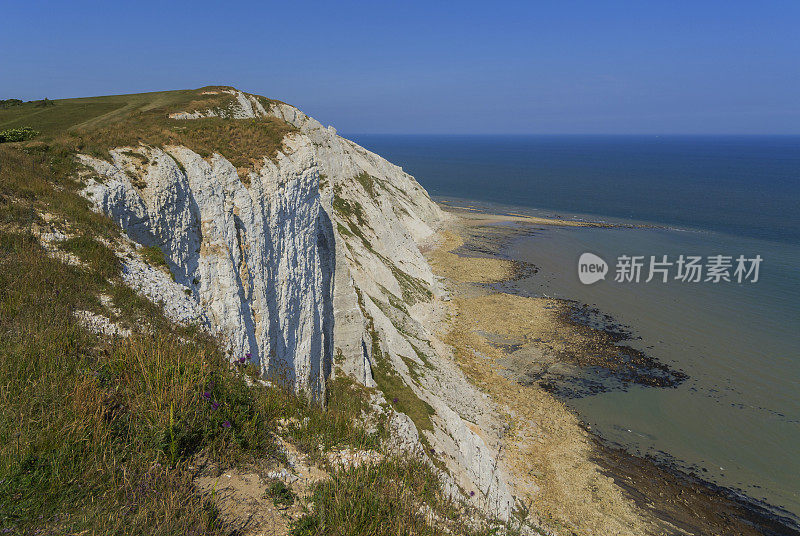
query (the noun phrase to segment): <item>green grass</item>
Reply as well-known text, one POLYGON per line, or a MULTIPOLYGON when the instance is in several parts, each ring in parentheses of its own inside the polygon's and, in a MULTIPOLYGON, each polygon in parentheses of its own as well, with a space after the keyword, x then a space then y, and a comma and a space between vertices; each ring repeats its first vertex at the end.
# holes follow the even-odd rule
POLYGON ((178 112, 181 105, 187 107, 214 96, 203 96, 202 92, 214 88, 202 88, 195 90, 184 90, 64 99, 53 100, 53 106, 41 107, 35 101, 0 109, 0 129, 11 128, 28 125, 42 132, 43 136, 51 138, 73 128, 92 128, 112 124, 133 114, 146 112, 161 108, 168 108, 178 112))
POLYGON ((276 479, 267 490, 266 495, 272 498, 276 507, 281 508, 285 508, 293 505, 297 498, 296 494, 282 481, 276 479))
POLYGON ((359 227, 368 226, 363 210, 363 208, 356 200, 348 200, 340 196, 340 192, 335 189, 332 204, 333 209, 344 219, 351 221, 353 218, 359 227))
POLYGON ((291 397, 292 405, 285 407, 285 414, 294 417, 293 423, 288 426, 286 433, 299 450, 307 454, 315 461, 325 463, 320 451, 320 445, 326 451, 346 447, 365 450, 379 450, 386 437, 386 428, 384 423, 376 422, 373 430, 368 432, 362 424, 363 415, 369 412, 368 400, 370 391, 347 377, 342 376, 328 382, 326 412, 319 411, 319 406, 305 397, 291 397))
POLYGON ((62 148, 46 146, 34 142, 32 146, 0 145, 0 223, 29 228, 32 224, 42 223, 37 213, 50 213, 59 220, 68 222, 71 230, 78 234, 87 234, 109 238, 118 236, 119 230, 108 218, 89 210, 89 202, 77 193, 81 185, 73 179, 77 169, 71 152, 62 148))
POLYGON ((418 383, 420 378, 420 374, 419 370, 420 366, 417 362, 410 358, 402 355, 400 357, 406 365, 409 370, 409 373, 412 379, 418 383))
MULTIPOLYGON (((29 234, 0 232, 0 397, 0 526, 23 532, 46 528, 63 532, 177 533, 209 523, 201 500, 194 495, 185 462, 201 451, 225 464, 251 457, 278 456, 272 437, 275 419, 287 402, 280 391, 249 389, 239 374, 231 371, 213 339, 162 322, 155 333, 120 342, 105 341, 83 330, 72 314, 75 310, 97 308, 97 294, 112 287, 102 276, 103 262, 92 263, 89 270, 66 265, 49 257, 29 234)), ((75 241, 77 251, 97 252, 91 242, 75 241)))
POLYGON ((102 280, 107 280, 119 275, 121 267, 120 261, 111 249, 94 238, 87 235, 80 235, 63 241, 59 245, 59 249, 72 253, 88 264, 93 268, 93 272, 102 280))
POLYGON ((362 172, 354 178, 364 189, 370 197, 374 198, 376 194, 375 187, 376 182, 372 176, 365 172, 362 172))
POLYGON ((380 339, 372 318, 366 310, 363 295, 356 289, 357 299, 363 315, 367 320, 367 325, 371 338, 371 347, 372 355, 375 365, 372 372, 378 388, 383 394, 385 399, 392 404, 396 410, 406 414, 411 418, 418 430, 433 430, 431 416, 435 414, 435 410, 427 403, 420 399, 393 368, 381 350, 380 339))
POLYGON ((428 288, 425 282, 408 274, 400 269, 386 258, 385 263, 389 268, 400 286, 404 301, 412 306, 415 302, 426 301, 432 300, 432 293, 428 288))
POLYGON ((0 143, 9 142, 20 142, 29 140, 34 138, 41 133, 28 126, 23 127, 13 128, 2 130, 0 130, 0 143))
POLYGON ((69 99, 57 101, 54 106, 44 108, 38 107, 33 103, 26 103, 12 108, 0 110, 0 129, 20 128, 28 125, 46 135, 52 135, 101 116, 108 114, 125 106, 125 101, 113 97, 107 98, 100 97, 93 99, 69 99))
MULTIPOLYGON (((381 432, 366 433, 358 424, 366 403, 361 388, 344 380, 331 383, 328 411, 282 389, 247 388, 241 371, 232 371, 213 339, 152 317, 161 314, 149 307, 140 311, 154 327, 154 333, 116 342, 106 341, 85 331, 73 318, 73 310, 97 308, 96 292, 111 292, 116 305, 132 310, 140 305, 135 299, 124 305, 118 302, 115 286, 99 277, 94 263, 89 270, 67 265, 48 257, 32 235, 0 232, 0 382, 4 387, 0 394, 0 526, 23 533, 44 530, 74 533, 179 534, 222 530, 193 489, 187 463, 200 453, 224 466, 254 459, 280 459, 273 437, 277 417, 294 416, 303 424, 289 431, 289 437, 311 453, 318 445, 380 448, 381 432)), ((75 251, 94 250, 88 244, 75 251)))
POLYGON ((55 261, 46 255, 31 235, 4 232, 0 234, 0 374, 0 405, 4 409, 0 418, 0 526, 25 534, 44 529, 71 533, 86 530, 135 534, 140 531, 178 533, 193 527, 206 527, 212 521, 203 516, 202 501, 193 496, 187 474, 179 467, 171 468, 162 443, 168 426, 168 402, 174 405, 181 423, 193 414, 191 400, 200 365, 179 371, 205 352, 202 345, 185 345, 172 338, 136 340, 119 347, 105 343, 82 329, 71 313, 77 310, 97 307, 94 291, 103 287, 98 274, 55 261), (154 363, 169 361, 172 375, 138 377, 138 371, 152 372, 154 363), (185 518, 186 507, 194 512, 185 518))
POLYGON ((174 279, 174 275, 171 271, 168 263, 162 249, 157 246, 147 246, 139 249, 139 253, 146 262, 152 266, 159 268, 167 272, 174 279))
MULTIPOLYGON (((390 458, 376 464, 334 471, 329 479, 316 485, 313 492, 311 511, 295 523, 292 532, 293 536, 315 536, 322 535, 355 536, 438 535, 444 533, 437 524, 430 522, 422 507, 429 506, 440 518, 439 524, 454 524, 459 511, 443 496, 438 479, 430 467, 421 460, 390 458)), ((470 532, 457 524, 460 533, 470 532)))

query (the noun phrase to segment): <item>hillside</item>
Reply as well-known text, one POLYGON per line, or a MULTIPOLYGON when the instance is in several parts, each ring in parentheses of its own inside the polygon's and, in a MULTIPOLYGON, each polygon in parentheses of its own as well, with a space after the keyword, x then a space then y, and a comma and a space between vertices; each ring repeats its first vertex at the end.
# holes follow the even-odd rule
POLYGON ((28 102, 0 110, 0 130, 29 126, 41 133, 31 141, 0 144, 0 287, 2 294, 3 419, 0 425, 0 523, 16 531, 155 533, 221 532, 318 534, 483 533, 521 527, 499 453, 503 424, 486 398, 469 383, 433 330, 446 317, 448 295, 421 252, 447 218, 409 174, 282 102, 218 86, 193 90, 51 101, 47 107, 28 102), (222 473, 257 485, 228 486, 224 500, 207 480, 222 473), (251 504, 258 514, 250 524, 234 504, 251 504))

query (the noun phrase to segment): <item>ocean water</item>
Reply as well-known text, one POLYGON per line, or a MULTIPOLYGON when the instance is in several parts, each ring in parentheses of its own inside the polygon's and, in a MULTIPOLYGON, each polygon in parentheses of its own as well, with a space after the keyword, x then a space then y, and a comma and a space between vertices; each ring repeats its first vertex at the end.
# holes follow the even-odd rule
POLYGON ((593 219, 622 223, 652 223, 654 228, 548 228, 513 241, 505 254, 535 264, 540 271, 518 283, 525 292, 573 299, 595 306, 630 328, 635 338, 626 343, 689 375, 687 380, 674 390, 637 386, 567 401, 599 434, 635 452, 669 459, 711 481, 737 490, 800 517, 800 156, 800 137, 776 137, 468 136, 355 136, 354 140, 406 169, 434 196, 479 204, 490 210, 524 212, 535 215, 593 219), (762 257, 758 282, 685 283, 674 279, 674 265, 668 283, 646 282, 648 258, 720 255, 762 257), (583 252, 593 252, 610 263, 610 276, 590 286, 579 283, 577 261, 583 252), (620 255, 643 255, 646 261, 641 283, 615 283, 614 266, 620 255))

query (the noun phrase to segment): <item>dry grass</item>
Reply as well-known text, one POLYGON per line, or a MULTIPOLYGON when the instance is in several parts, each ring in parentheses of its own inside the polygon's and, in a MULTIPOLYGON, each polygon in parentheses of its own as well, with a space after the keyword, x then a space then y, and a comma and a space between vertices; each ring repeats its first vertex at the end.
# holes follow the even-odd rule
POLYGON ((428 465, 419 460, 390 458, 375 464, 350 469, 334 471, 329 479, 316 485, 312 498, 312 511, 294 525, 293 536, 335 535, 340 536, 372 535, 377 536, 416 535, 421 536, 443 534, 442 527, 457 528, 462 535, 472 532, 461 523, 457 522, 460 511, 443 496, 438 478, 428 465))
MULTIPOLYGON (((229 88, 218 85, 194 90, 60 100, 46 108, 36 107, 31 103, 0 110, 0 127, 31 126, 42 133, 35 145, 65 154, 81 152, 104 158, 111 148, 144 144, 152 146, 184 145, 206 157, 218 152, 244 171, 260 166, 263 158, 274 158, 282 147, 283 137, 298 129, 277 118, 237 119, 215 117, 193 120, 169 120, 169 114, 184 111, 203 111, 213 109, 223 114, 227 113, 236 100, 232 95, 218 91, 229 88), (216 90, 217 94, 203 94, 216 90)), ((257 97, 266 107, 276 102, 262 97, 257 97)))
POLYGON ((98 128, 86 129, 80 128, 56 139, 56 143, 69 148, 73 151, 91 154, 100 157, 107 157, 108 150, 116 147, 145 145, 160 147, 171 145, 184 145, 205 158, 217 152, 228 159, 235 167, 249 169, 263 165, 263 158, 274 158, 283 147, 283 138, 297 129, 277 118, 239 119, 234 120, 216 117, 191 120, 174 120, 167 117, 168 110, 157 109, 132 116, 118 123, 98 128))

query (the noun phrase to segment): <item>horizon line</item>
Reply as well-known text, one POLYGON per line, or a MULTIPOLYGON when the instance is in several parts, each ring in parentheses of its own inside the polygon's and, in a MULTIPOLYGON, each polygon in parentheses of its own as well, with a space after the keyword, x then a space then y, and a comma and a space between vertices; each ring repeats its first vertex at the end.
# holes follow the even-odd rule
POLYGON ((714 132, 704 133, 644 133, 640 132, 618 133, 574 132, 557 132, 553 133, 533 132, 510 132, 506 133, 500 132, 471 132, 467 133, 451 132, 342 132, 337 129, 337 133, 343 136, 422 136, 426 135, 435 136, 606 136, 610 137, 617 136, 636 136, 659 137, 693 136, 744 137, 800 137, 800 132, 794 133, 718 133, 714 132))

